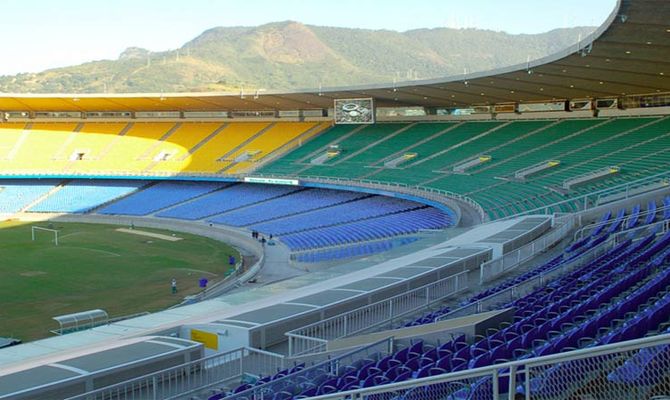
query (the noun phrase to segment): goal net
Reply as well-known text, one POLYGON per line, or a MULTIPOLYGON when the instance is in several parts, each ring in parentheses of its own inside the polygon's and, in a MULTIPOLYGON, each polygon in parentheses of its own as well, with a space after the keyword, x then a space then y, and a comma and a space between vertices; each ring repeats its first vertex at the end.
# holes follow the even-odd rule
POLYGON ((31 226, 31 235, 32 241, 36 241, 37 232, 42 231, 49 232, 53 233, 54 237, 54 242, 57 247, 59 243, 59 231, 55 229, 45 228, 37 226, 31 226))

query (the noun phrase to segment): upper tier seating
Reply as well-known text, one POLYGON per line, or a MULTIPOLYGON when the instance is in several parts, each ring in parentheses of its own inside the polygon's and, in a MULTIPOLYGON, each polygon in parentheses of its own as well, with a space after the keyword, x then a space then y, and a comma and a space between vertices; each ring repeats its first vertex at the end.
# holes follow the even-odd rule
POLYGON ((285 146, 296 146, 328 127, 329 123, 304 122, 141 122, 130 121, 109 123, 97 122, 65 123, 0 123, 0 168, 9 173, 90 174, 94 175, 161 174, 176 174, 183 171, 193 174, 211 174, 244 172, 285 146))
POLYGON ((160 122, 0 123, 0 167, 6 174, 113 175, 220 175, 257 172, 272 174, 373 180, 393 184, 415 185, 450 191, 467 196, 480 204, 489 218, 494 219, 538 209, 563 201, 550 212, 573 212, 582 204, 577 198, 584 194, 668 171, 670 162, 670 117, 637 117, 548 120, 382 123, 366 126, 338 126, 325 130, 330 124, 323 122, 160 122), (588 176, 610 167, 616 172, 566 188, 562 184, 577 176, 588 176), (516 171, 548 161, 556 161, 551 168, 542 169, 521 179, 514 178, 516 171), (489 161, 475 165, 459 174, 453 168, 484 154, 489 161), (337 147, 334 157, 324 157, 332 147, 337 147))
MULTIPOLYGON (((447 123, 381 124, 356 130, 343 127, 336 127, 276 161, 262 167, 259 172, 303 176, 319 176, 343 178, 379 180, 384 182, 426 186, 455 192, 469 196, 480 204, 492 219, 542 207, 596 190, 666 171, 670 165, 670 152, 664 150, 670 147, 670 117, 640 117, 636 118, 526 121, 503 122, 497 121, 447 123), (596 181, 577 186, 564 195, 550 188, 560 186, 565 179, 603 168, 614 164, 621 168, 620 172, 596 181), (523 183, 512 179, 517 170, 549 160, 559 160, 560 164, 527 177, 523 183), (453 167, 473 157, 485 154, 491 156, 491 161, 477 165, 462 174, 452 172, 453 167), (339 145, 340 154, 321 165, 310 164, 310 160, 326 151, 330 145, 339 145), (407 153, 416 153, 415 157, 395 167, 385 167, 383 163, 407 153)), ((575 203, 568 203, 552 211, 568 212, 575 210, 575 203)))

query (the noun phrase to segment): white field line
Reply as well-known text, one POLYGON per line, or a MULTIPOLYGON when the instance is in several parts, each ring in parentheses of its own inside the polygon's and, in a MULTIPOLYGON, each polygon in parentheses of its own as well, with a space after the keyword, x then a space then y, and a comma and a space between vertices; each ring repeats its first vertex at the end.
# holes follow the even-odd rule
POLYGON ((116 231, 120 232, 133 234, 150 237, 170 241, 179 241, 184 239, 180 237, 166 235, 157 233, 149 232, 140 230, 123 228, 117 228, 116 231))

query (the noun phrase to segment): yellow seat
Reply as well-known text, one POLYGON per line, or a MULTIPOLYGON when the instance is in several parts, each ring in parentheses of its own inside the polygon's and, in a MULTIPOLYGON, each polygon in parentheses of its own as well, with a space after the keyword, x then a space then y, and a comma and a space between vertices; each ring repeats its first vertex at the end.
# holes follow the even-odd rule
POLYGON ((240 149, 230 158, 234 159, 246 153, 250 155, 250 158, 234 165, 225 171, 228 174, 233 174, 245 172, 256 166, 261 160, 305 133, 309 132, 309 135, 301 137, 307 139, 325 129, 330 124, 321 124, 314 122, 280 122, 273 125, 272 127, 240 149))
POLYGON ((240 173, 256 167, 263 159, 279 150, 287 151, 328 127, 329 123, 303 122, 175 122, 134 122, 64 122, 4 123, 0 124, 0 168, 18 173, 119 174, 146 174, 175 175, 180 173, 195 174, 240 173), (236 162, 241 156, 247 157, 246 161, 236 162))
POLYGON ((229 124, 213 138, 187 158, 187 164, 184 169, 185 172, 204 173, 216 173, 230 163, 230 161, 220 161, 222 157, 262 130, 270 125, 266 122, 240 122, 229 124))
POLYGON ((190 156, 189 151, 199 144, 217 130, 221 128, 225 124, 220 122, 207 123, 188 122, 190 123, 184 123, 168 138, 153 150, 151 158, 155 161, 148 167, 147 171, 152 171, 170 173, 177 173, 186 167, 190 162, 190 156), (156 162, 156 158, 162 155, 167 156, 165 160, 156 162))
POLYGON ((140 122, 133 124, 131 128, 122 136, 117 136, 110 144, 107 150, 96 157, 95 163, 90 163, 93 168, 101 173, 139 173, 149 166, 152 161, 150 157, 152 149, 160 144, 158 140, 166 134, 175 126, 174 122, 155 122, 148 123, 140 122))
POLYGON ((8 158, 11 158, 11 164, 10 168, 19 171, 36 171, 61 172, 66 165, 66 161, 56 159, 57 154, 73 133, 78 124, 74 123, 33 123, 31 129, 25 129, 20 137, 18 138, 12 151, 8 158))

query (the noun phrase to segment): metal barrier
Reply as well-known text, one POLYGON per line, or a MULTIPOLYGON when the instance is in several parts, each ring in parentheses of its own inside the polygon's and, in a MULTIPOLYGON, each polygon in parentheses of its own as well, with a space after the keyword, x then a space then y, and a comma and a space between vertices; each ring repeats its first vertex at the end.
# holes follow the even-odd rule
POLYGON ((575 217, 566 218, 562 219, 563 224, 551 232, 542 236, 534 241, 506 254, 499 258, 482 263, 480 267, 480 284, 484 284, 505 273, 513 269, 549 248, 566 237, 569 232, 574 228, 575 222, 575 217))
POLYGON ((235 350, 207 357, 174 367, 92 391, 66 399, 69 400, 103 400, 112 399, 119 400, 142 399, 174 399, 221 385, 225 382, 240 377, 244 374, 269 375, 284 367, 285 360, 283 356, 272 353, 250 348, 242 348, 235 350))
POLYGON ((261 385, 256 386, 228 397, 225 400, 273 399, 273 396, 288 387, 297 385, 326 376, 336 374, 342 367, 353 365, 363 359, 379 359, 393 352, 393 342, 392 338, 387 338, 380 341, 370 344, 366 346, 322 362, 301 370, 297 372, 261 385))
POLYGON ((351 399, 411 399, 440 400, 448 398, 497 399, 514 400, 520 398, 528 400, 571 399, 648 399, 655 395, 667 395, 670 390, 670 333, 645 338, 602 346, 585 348, 568 352, 535 358, 531 358, 469 370, 361 389, 313 397, 317 400, 351 399))
POLYGON ((467 270, 459 273, 393 297, 311 324, 289 332, 285 334, 288 338, 289 356, 293 357, 326 351, 328 341, 351 336, 371 329, 386 325, 390 328, 394 328, 394 323, 399 318, 426 308, 468 288, 467 270))
POLYGON ((646 192, 634 189, 638 189, 648 187, 650 191, 658 189, 656 184, 665 186, 670 178, 670 171, 666 171, 658 174, 640 179, 632 182, 624 183, 619 185, 586 194, 519 213, 502 218, 499 220, 505 220, 527 215, 538 214, 549 214, 562 212, 562 206, 573 206, 577 208, 576 212, 584 211, 611 202, 623 200, 646 192), (608 202, 608 197, 615 193, 624 193, 619 197, 608 202))
POLYGON ((553 279, 588 263, 610 250, 615 244, 614 240, 610 239, 587 251, 580 257, 576 259, 558 266, 550 270, 528 279, 516 285, 507 288, 484 298, 463 306, 448 313, 438 317, 436 321, 441 321, 454 318, 461 317, 483 312, 493 307, 497 307, 515 300, 533 291, 538 287, 545 285, 547 281, 553 279))
MULTIPOLYGON (((586 232, 595 229, 599 227, 605 227, 611 224, 612 220, 601 222, 597 222, 590 224, 584 226, 577 230, 573 236, 573 241, 577 241, 582 239, 585 235, 586 232)), ((634 231, 656 225, 657 224, 644 225, 640 227, 636 228, 627 229, 626 227, 632 217, 631 215, 627 215, 624 219, 619 228, 619 234, 623 232, 629 232, 634 231)), ((665 211, 670 208, 664 206, 658 208, 653 212, 657 215, 661 215, 662 216, 665 211)), ((638 216, 639 220, 643 220, 652 212, 648 211, 641 211, 638 216)))
POLYGON ((620 232, 614 234, 614 239, 617 244, 625 240, 625 238, 632 234, 634 232, 647 231, 651 232, 655 229, 658 229, 657 234, 664 234, 670 230, 670 220, 661 221, 647 225, 645 225, 620 232))

